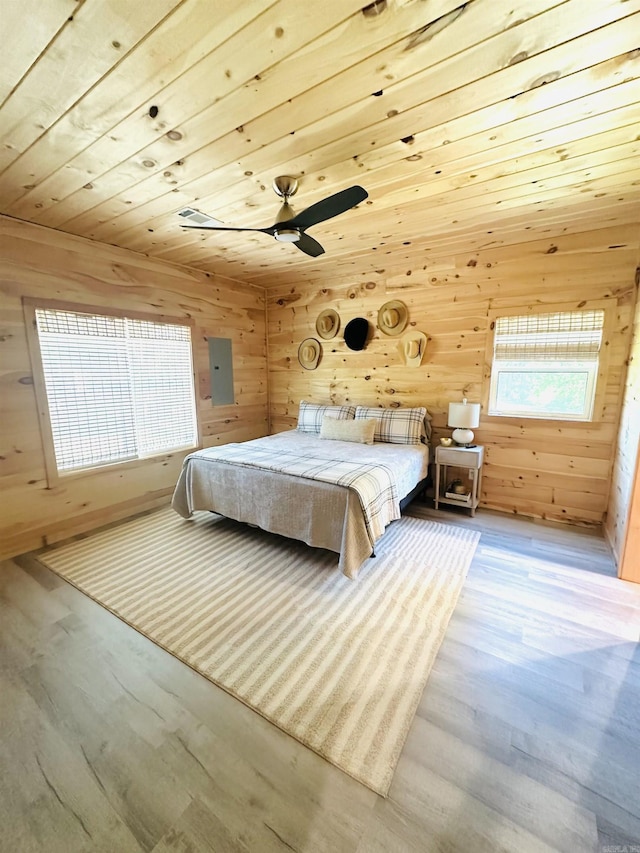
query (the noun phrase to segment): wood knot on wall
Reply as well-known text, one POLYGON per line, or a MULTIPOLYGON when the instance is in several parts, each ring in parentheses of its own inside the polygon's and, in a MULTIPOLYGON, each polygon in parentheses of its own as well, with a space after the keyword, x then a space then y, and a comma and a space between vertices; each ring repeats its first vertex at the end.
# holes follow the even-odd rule
POLYGON ((298 294, 292 293, 282 297, 276 300, 276 304, 282 307, 285 307, 290 304, 294 302, 299 301, 300 297, 298 294))
POLYGON ((375 281, 368 281, 358 285, 350 286, 346 292, 347 298, 352 300, 358 297, 364 296, 374 291, 378 287, 375 281))

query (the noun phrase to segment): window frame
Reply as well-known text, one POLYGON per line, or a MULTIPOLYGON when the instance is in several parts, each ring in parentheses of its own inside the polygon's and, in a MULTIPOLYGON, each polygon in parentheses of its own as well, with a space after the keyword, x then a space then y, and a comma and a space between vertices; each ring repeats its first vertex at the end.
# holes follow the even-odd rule
POLYGON ((67 480, 110 473, 143 466, 158 460, 170 458, 177 454, 189 453, 202 446, 202 433, 197 391, 198 387, 195 366, 194 330, 196 325, 194 319, 139 311, 132 311, 97 305, 28 297, 22 297, 27 342, 31 364, 33 384, 43 451, 47 484, 50 489, 67 480), (139 458, 116 461, 69 471, 59 471, 57 466, 46 385, 36 318, 36 309, 69 311, 74 313, 133 319, 155 323, 179 325, 189 327, 191 339, 191 365, 196 421, 196 445, 190 446, 139 458))
POLYGON ((588 300, 578 303, 546 303, 511 305, 505 308, 491 307, 487 313, 489 323, 486 343, 482 398, 484 418, 497 423, 507 420, 516 421, 524 420, 556 424, 589 425, 603 420, 609 362, 609 343, 614 328, 615 314, 615 301, 601 299, 599 300, 588 300), (602 310, 604 314, 602 338, 595 381, 595 390, 592 415, 589 419, 557 416, 559 415, 544 416, 528 414, 510 414, 490 413, 496 319, 505 317, 602 310))

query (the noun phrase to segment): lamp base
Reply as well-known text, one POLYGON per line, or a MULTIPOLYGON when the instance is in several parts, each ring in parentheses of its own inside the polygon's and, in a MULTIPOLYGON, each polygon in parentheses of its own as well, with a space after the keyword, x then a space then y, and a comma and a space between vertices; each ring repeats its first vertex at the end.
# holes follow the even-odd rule
POLYGON ((474 435, 473 430, 461 428, 455 428, 452 433, 452 437, 458 446, 467 446, 473 443, 474 435))

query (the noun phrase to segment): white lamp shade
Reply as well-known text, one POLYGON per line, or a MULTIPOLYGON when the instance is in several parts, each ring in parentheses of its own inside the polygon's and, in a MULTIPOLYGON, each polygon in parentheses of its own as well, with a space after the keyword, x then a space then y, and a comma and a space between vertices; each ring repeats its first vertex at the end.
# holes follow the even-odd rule
POLYGON ((479 423, 481 405, 476 403, 468 403, 465 398, 462 403, 449 403, 448 425, 452 427, 467 429, 477 428, 479 423))

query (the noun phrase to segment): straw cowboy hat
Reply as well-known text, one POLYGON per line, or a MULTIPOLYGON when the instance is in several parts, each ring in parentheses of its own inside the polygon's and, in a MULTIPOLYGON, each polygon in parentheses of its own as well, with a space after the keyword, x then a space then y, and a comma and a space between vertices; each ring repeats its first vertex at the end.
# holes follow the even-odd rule
POLYGON ((421 363, 426 350, 427 336, 423 333, 419 331, 411 331, 403 336, 399 343, 399 348, 404 359, 406 367, 419 367, 421 363))
POLYGON ((337 312, 333 309, 324 309, 318 316, 316 323, 316 330, 319 336, 324 339, 330 339, 336 336, 340 326, 340 318, 337 312))
POLYGON ((383 305, 379 310, 378 315, 378 327, 385 335, 396 336, 403 332, 408 322, 408 310, 405 304, 398 300, 391 300, 383 305))
POLYGON ((317 366, 321 352, 321 346, 319 342, 312 338, 306 338, 300 345, 298 351, 298 360, 302 367, 308 370, 314 370, 317 366))

